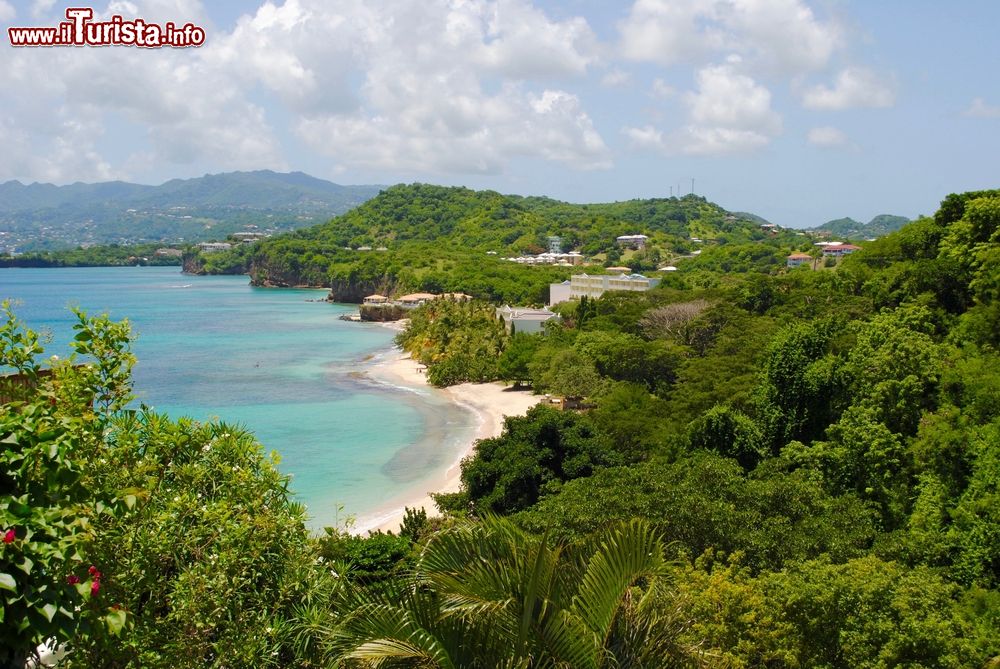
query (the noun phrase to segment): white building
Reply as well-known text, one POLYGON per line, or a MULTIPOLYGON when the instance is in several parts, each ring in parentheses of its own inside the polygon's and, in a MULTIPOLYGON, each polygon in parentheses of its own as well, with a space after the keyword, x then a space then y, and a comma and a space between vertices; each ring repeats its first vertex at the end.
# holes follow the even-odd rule
POLYGON ((230 250, 232 246, 230 243, 224 242, 206 242, 198 244, 199 250, 204 253, 211 253, 230 250))
POLYGON ((571 292, 571 282, 567 280, 560 283, 554 283, 549 285, 549 300, 548 305, 552 306, 569 300, 571 292))
POLYGON ((862 249, 855 245, 842 243, 840 244, 835 244, 825 245, 822 252, 824 257, 841 257, 862 249))
POLYGON ((634 235, 623 235, 616 238, 617 243, 620 245, 637 249, 643 249, 648 241, 648 236, 640 234, 634 235))
POLYGON ((555 284, 550 284, 550 306, 572 299, 579 299, 584 296, 591 298, 598 298, 608 291, 630 291, 641 292, 649 290, 660 283, 660 278, 649 278, 639 274, 623 274, 614 275, 590 275, 584 274, 572 276, 567 287, 566 282, 555 284))
POLYGON ((577 252, 563 253, 557 253, 547 252, 538 255, 503 258, 506 260, 520 264, 529 265, 561 265, 565 266, 582 264, 584 259, 583 255, 577 252))
POLYGON ((545 323, 553 319, 560 319, 559 315, 547 309, 538 309, 519 307, 512 307, 506 305, 496 309, 496 317, 502 321, 508 333, 522 333, 531 334, 543 332, 545 323))

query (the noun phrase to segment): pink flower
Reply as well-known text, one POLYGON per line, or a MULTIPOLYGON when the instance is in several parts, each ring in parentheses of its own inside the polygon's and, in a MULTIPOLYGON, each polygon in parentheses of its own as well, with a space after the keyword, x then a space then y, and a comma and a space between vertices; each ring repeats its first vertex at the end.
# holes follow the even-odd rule
POLYGON ((99 580, 101 578, 101 574, 95 566, 91 565, 88 570, 89 575, 94 578, 99 580))
POLYGON ((91 585, 91 596, 96 597, 100 589, 100 580, 94 580, 91 585))
POLYGON ((79 583, 80 583, 80 578, 78 576, 70 574, 67 578, 67 583, 71 585, 75 585, 79 583))
POLYGON ((3 537, 3 541, 6 545, 14 542, 16 538, 15 530, 12 528, 7 530, 3 537))

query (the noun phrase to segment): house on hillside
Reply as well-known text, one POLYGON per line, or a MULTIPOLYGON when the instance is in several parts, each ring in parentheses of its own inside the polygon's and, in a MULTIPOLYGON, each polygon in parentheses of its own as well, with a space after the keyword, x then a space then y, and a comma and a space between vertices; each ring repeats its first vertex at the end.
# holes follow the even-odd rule
POLYGON ((786 263, 787 267, 792 268, 805 264, 811 263, 813 259, 809 254, 801 253, 794 253, 786 257, 786 263))
POLYGON ((232 244, 225 242, 204 242, 198 244, 198 249, 203 253, 212 253, 231 250, 232 244))
POLYGON ((383 305, 389 303, 389 298, 386 296, 378 294, 374 294, 368 296, 363 299, 363 304, 368 305, 383 305))
POLYGON ((635 234, 633 235, 621 235, 616 238, 616 242, 620 245, 624 247, 640 250, 644 248, 648 240, 648 236, 640 234, 635 234))
POLYGON ((542 309, 537 309, 522 307, 513 307, 506 305, 496 309, 496 317, 501 320, 509 334, 520 333, 532 334, 544 332, 544 323, 554 319, 560 319, 559 315, 546 308, 542 309))
POLYGON ((848 255, 862 248, 851 244, 842 243, 840 244, 830 244, 823 247, 823 257, 840 257, 848 255))
POLYGON ((405 308, 415 308, 433 300, 438 299, 439 295, 428 293, 414 293, 402 296, 397 299, 396 303, 405 308))

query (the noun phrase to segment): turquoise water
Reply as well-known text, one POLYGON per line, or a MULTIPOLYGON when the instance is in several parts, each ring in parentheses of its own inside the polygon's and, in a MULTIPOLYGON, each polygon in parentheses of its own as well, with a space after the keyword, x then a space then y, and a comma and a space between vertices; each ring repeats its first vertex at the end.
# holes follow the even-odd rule
POLYGON ((68 307, 76 305, 93 314, 106 312, 116 319, 129 318, 136 336, 134 350, 139 360, 133 372, 138 400, 173 416, 187 415, 202 420, 217 418, 249 427, 267 449, 281 453, 281 469, 292 476, 292 490, 308 506, 314 528, 334 523, 351 514, 362 518, 393 507, 398 501, 432 489, 430 481, 455 460, 474 427, 472 417, 433 391, 396 388, 371 381, 364 372, 391 348, 394 332, 378 325, 343 322, 337 317, 356 308, 322 302, 323 291, 251 288, 246 277, 197 277, 181 274, 178 268, 63 268, 59 269, 0 269, 0 297, 17 299, 16 314, 29 327, 52 334, 46 354, 68 355, 73 316, 68 307))

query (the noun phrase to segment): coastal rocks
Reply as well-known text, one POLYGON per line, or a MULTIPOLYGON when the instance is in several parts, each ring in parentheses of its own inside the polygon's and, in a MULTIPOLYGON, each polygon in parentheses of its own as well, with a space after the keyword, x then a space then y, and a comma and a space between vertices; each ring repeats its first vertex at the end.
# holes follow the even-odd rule
POLYGON ((332 302, 361 304, 365 297, 374 293, 391 294, 394 289, 394 282, 385 276, 377 279, 362 280, 356 279, 332 279, 330 286, 330 293, 328 299, 332 302))
POLYGON ((182 257, 182 273, 199 275, 205 273, 203 260, 198 252, 185 252, 182 257))
POLYGON ((401 306, 393 304, 379 305, 363 305, 359 307, 360 320, 370 322, 380 322, 397 321, 406 318, 407 310, 401 306))

